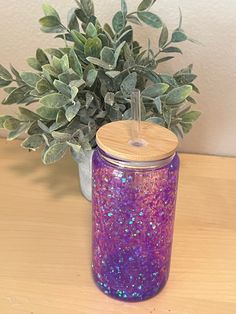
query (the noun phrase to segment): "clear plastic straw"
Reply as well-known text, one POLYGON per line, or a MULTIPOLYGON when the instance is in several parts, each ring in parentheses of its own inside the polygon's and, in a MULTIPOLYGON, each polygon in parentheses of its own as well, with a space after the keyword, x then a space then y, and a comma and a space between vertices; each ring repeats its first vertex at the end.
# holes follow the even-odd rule
POLYGON ((131 139, 130 144, 134 146, 142 146, 146 143, 145 142, 141 137, 141 99, 140 90, 136 89, 135 89, 133 93, 131 95, 131 114, 132 120, 131 139))

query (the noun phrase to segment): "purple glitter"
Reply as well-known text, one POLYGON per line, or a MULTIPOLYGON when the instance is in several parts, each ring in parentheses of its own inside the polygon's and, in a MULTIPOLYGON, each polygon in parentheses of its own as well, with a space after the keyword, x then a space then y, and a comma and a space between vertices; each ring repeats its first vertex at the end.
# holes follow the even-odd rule
POLYGON ((165 284, 168 278, 169 273, 173 232, 177 186, 178 182, 179 160, 177 154, 169 164, 161 168, 137 169, 120 167, 105 160, 101 155, 101 151, 97 148, 93 157, 93 263, 92 268, 95 281, 99 288, 105 293, 115 298, 127 301, 140 301, 156 295, 165 284))

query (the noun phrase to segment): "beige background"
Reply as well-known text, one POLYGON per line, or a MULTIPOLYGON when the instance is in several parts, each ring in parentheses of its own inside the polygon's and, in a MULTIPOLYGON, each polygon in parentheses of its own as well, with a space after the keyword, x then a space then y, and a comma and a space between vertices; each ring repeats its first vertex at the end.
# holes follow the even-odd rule
MULTIPOLYGON (((223 155, 236 156, 236 107, 235 100, 236 78, 236 0, 213 0, 209 1, 203 0, 158 0, 152 9, 162 17, 169 27, 175 27, 178 22, 178 6, 182 8, 184 19, 184 28, 188 34, 202 42, 203 46, 187 43, 183 45, 184 57, 177 56, 175 60, 168 63, 162 70, 166 72, 172 72, 193 62, 195 66, 195 72, 199 75, 198 84, 201 90, 201 95, 197 97, 199 105, 195 107, 202 110, 203 114, 190 134, 186 137, 181 146, 182 151, 223 155)), ((6 66, 11 62, 20 70, 27 69, 25 58, 33 56, 36 48, 41 47, 50 47, 59 45, 60 41, 53 40, 51 35, 41 33, 37 21, 42 16, 41 7, 43 1, 23 0, 19 1, 13 0, 0 0, 0 12, 1 16, 0 23, 0 63, 6 66)), ((112 15, 119 7, 120 0, 94 0, 96 8, 101 21, 110 21, 112 15)), ((136 26, 136 36, 144 44, 149 35, 155 45, 159 32, 147 27, 141 28, 136 26)), ((74 5, 73 0, 50 0, 50 3, 56 7, 64 19, 69 8, 74 5)), ((140 0, 127 0, 130 10, 134 10, 140 0)), ((0 106, 0 114, 7 112, 9 108, 0 106)), ((15 106, 11 106, 10 111, 15 110, 15 106)), ((0 92, 0 99, 4 94, 0 92)))

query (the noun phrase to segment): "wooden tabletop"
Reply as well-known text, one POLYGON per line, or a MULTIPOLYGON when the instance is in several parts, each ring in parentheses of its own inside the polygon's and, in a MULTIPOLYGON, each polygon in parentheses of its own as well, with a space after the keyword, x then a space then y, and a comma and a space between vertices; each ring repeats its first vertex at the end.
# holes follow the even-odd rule
POLYGON ((168 284, 158 296, 140 303, 127 303, 114 300, 101 293, 93 282, 90 271, 91 247, 91 204, 80 195, 76 165, 69 157, 52 166, 42 166, 38 153, 30 153, 19 148, 21 142, 9 143, 0 138, 0 314, 174 314, 236 314, 236 159, 185 154, 181 155, 181 168, 171 272, 168 284))

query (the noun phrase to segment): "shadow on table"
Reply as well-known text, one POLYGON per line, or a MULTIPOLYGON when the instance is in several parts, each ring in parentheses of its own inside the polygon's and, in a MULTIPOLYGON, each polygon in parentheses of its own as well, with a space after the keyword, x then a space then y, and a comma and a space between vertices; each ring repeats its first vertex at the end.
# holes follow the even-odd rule
POLYGON ((8 145, 7 149, 11 154, 15 156, 19 155, 19 159, 14 159, 11 166, 10 165, 10 170, 14 171, 16 175, 33 177, 32 182, 35 183, 46 186, 51 193, 52 193, 52 197, 58 198, 62 198, 69 195, 79 196, 80 190, 78 171, 76 163, 72 159, 69 154, 64 158, 58 162, 54 164, 46 166, 42 163, 40 156, 41 152, 36 152, 18 151, 23 149, 15 145, 8 145), (32 154, 32 156, 27 156, 27 154, 32 154))

